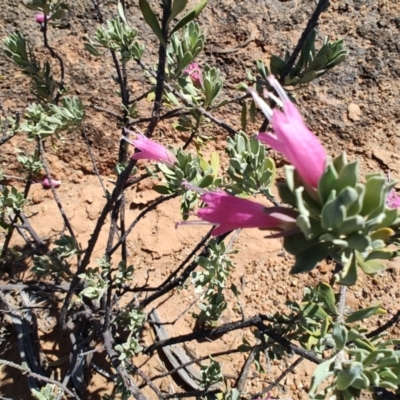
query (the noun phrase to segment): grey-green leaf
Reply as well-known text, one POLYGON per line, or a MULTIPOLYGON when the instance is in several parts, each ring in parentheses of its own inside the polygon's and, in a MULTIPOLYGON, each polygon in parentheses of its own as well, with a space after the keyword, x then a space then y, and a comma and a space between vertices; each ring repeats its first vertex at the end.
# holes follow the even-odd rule
POLYGON ((166 46, 165 40, 162 33, 159 23, 155 14, 151 8, 147 0, 139 0, 139 6, 143 15, 144 18, 147 23, 156 35, 159 40, 164 47, 166 46))

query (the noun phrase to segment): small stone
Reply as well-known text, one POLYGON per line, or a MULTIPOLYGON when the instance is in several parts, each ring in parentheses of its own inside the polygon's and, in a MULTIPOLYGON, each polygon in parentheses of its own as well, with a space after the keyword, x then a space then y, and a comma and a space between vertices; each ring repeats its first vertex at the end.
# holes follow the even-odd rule
POLYGON ((360 120, 361 113, 361 109, 360 108, 357 104, 353 103, 350 103, 348 106, 348 117, 351 121, 355 122, 360 120))
POLYGON ((34 204, 38 204, 42 202, 44 200, 45 196, 45 192, 42 190, 37 190, 33 193, 32 197, 32 201, 34 204))

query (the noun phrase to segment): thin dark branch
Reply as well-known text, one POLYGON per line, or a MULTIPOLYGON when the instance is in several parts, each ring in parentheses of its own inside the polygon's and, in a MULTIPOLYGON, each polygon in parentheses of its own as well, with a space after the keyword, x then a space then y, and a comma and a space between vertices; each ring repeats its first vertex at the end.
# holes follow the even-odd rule
POLYGON ((31 371, 27 368, 13 362, 7 360, 1 359, 0 360, 0 365, 5 365, 19 370, 23 372, 22 373, 27 375, 35 379, 36 379, 55 385, 61 389, 70 396, 75 399, 79 400, 79 397, 65 386, 61 383, 57 381, 52 379, 33 372, 31 371))
POLYGON ((305 29, 304 30, 297 44, 284 68, 280 77, 280 81, 283 82, 284 78, 288 75, 295 63, 297 58, 301 51, 305 42, 313 29, 317 26, 319 18, 323 11, 327 8, 329 4, 329 0, 320 0, 314 12, 310 18, 305 29))
POLYGON ((85 140, 91 160, 93 166, 93 170, 98 178, 103 191, 103 193, 106 197, 107 191, 102 178, 98 170, 96 160, 89 142, 86 132, 86 128, 85 123, 82 128, 82 134, 85 140))
POLYGON ((159 341, 151 345, 144 350, 144 354, 150 354, 159 348, 193 340, 197 340, 206 338, 211 339, 225 334, 229 332, 254 326, 258 328, 261 333, 271 338, 279 344, 292 352, 301 356, 316 364, 320 364, 323 361, 317 357, 314 352, 302 348, 295 345, 285 338, 264 324, 259 316, 255 316, 244 321, 240 321, 226 324, 214 329, 198 331, 159 341))
POLYGON ((48 27, 47 18, 44 18, 44 22, 42 28, 44 46, 49 50, 51 57, 57 59, 60 65, 60 77, 59 88, 53 100, 53 104, 57 104, 64 90, 65 73, 65 69, 63 60, 59 54, 49 45, 47 35, 47 29, 48 27))
POLYGON ((135 399, 140 400, 147 400, 146 398, 136 385, 122 363, 118 359, 117 354, 112 346, 114 341, 109 330, 103 332, 104 343, 109 357, 114 367, 117 371, 121 377, 125 386, 130 392, 135 399))
POLYGON ((111 257, 113 253, 117 250, 120 245, 126 241, 126 239, 138 222, 143 218, 150 212, 157 208, 157 206, 169 200, 178 196, 177 192, 167 196, 162 196, 158 198, 149 206, 138 215, 128 228, 125 233, 122 234, 122 236, 119 241, 115 244, 113 248, 106 252, 106 257, 111 257))
POLYGON ((162 99, 164 90, 165 80, 165 74, 167 54, 168 32, 168 19, 171 13, 171 1, 164 2, 161 24, 161 32, 165 43, 159 43, 158 61, 156 78, 157 82, 156 84, 154 104, 152 114, 152 118, 146 131, 144 136, 151 137, 159 121, 162 104, 162 99))
POLYGON ((196 119, 196 124, 194 128, 192 129, 191 134, 188 139, 185 143, 182 149, 184 150, 187 149, 187 148, 194 139, 197 133, 200 126, 201 121, 201 117, 199 115, 196 119))
MULTIPOLYGON (((182 115, 190 115, 190 111, 183 111, 182 107, 179 108, 174 110, 171 110, 160 116, 159 119, 160 121, 163 120, 171 118, 178 117, 182 115)), ((144 117, 142 118, 138 118, 134 120, 130 120, 128 126, 130 127, 137 124, 145 122, 149 122, 153 119, 150 117, 144 117)))
MULTIPOLYGON (((140 302, 139 307, 143 308, 148 305, 153 301, 164 295, 173 289, 182 285, 189 277, 193 270, 197 267, 198 263, 194 260, 183 272, 180 276, 175 279, 170 281, 164 286, 148 297, 140 302)), ((216 238, 217 242, 220 243, 231 232, 228 232, 216 238)), ((207 247, 201 252, 200 256, 207 256, 208 254, 209 247, 207 247)))
POLYGON ((90 105, 90 107, 94 108, 97 111, 104 112, 114 117, 119 121, 121 121, 124 119, 121 116, 114 112, 110 110, 106 109, 105 108, 94 105, 90 105))
MULTIPOLYGON (((73 238, 75 239, 76 243, 78 243, 78 241, 68 217, 67 217, 61 202, 58 196, 56 189, 51 185, 51 190, 54 197, 54 199, 60 212, 65 225, 67 227, 68 231, 73 238)), ((47 163, 47 161, 45 157, 45 153, 42 141, 38 138, 38 144, 40 149, 41 157, 46 175, 46 176, 50 183, 52 182, 52 179, 49 167, 47 163)), ((80 258, 78 254, 78 263, 80 258)))
POLYGON ((188 255, 182 262, 176 270, 172 272, 162 284, 157 288, 155 290, 159 289, 167 285, 184 267, 206 243, 210 238, 214 227, 212 227, 209 231, 192 250, 188 255))
POLYGON ((300 357, 290 365, 279 377, 275 379, 273 383, 268 386, 260 392, 256 393, 257 394, 252 395, 252 398, 256 398, 260 397, 269 392, 275 387, 279 384, 279 382, 283 379, 291 372, 295 369, 295 367, 299 365, 304 359, 303 357, 300 357))
POLYGON ((382 333, 393 326, 399 323, 400 321, 400 309, 393 317, 384 324, 376 329, 366 334, 366 338, 372 338, 382 333))

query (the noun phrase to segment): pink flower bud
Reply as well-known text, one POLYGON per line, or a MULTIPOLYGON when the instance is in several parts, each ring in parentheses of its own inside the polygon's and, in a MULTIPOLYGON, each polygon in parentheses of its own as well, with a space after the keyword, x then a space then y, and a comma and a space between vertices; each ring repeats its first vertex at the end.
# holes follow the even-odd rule
POLYGON ((271 109, 268 105, 257 93, 253 88, 249 90, 254 100, 260 107, 264 114, 271 122, 274 132, 259 133, 258 138, 260 140, 286 156, 293 166, 295 167, 304 183, 312 187, 316 188, 320 178, 324 172, 326 164, 327 155, 325 150, 317 138, 305 125, 300 114, 295 106, 290 100, 284 90, 275 78, 272 75, 268 80, 271 85, 279 95, 280 99, 276 98, 273 94, 267 92, 266 94, 273 99, 283 108, 283 112, 276 109, 271 109))
POLYGON ((44 178, 41 183, 43 188, 47 190, 50 189, 51 189, 51 187, 57 188, 61 185, 61 181, 53 180, 52 178, 51 182, 48 178, 44 178))
MULTIPOLYGON (((42 24, 44 23, 45 19, 45 15, 42 13, 38 13, 36 14, 35 15, 35 19, 37 23, 42 24)), ((46 16, 47 21, 49 18, 49 16, 46 16)))
POLYGON ((282 207, 268 207, 245 199, 239 198, 222 191, 217 191, 213 192, 206 192, 201 196, 201 200, 206 203, 206 207, 200 209, 196 215, 203 221, 189 221, 179 223, 184 225, 208 223, 217 226, 213 231, 214 237, 239 228, 257 228, 278 231, 290 231, 297 228, 296 223, 297 212, 288 208, 282 207))
POLYGON ((130 143, 140 150, 140 152, 133 155, 132 158, 136 160, 143 159, 152 160, 163 163, 170 167, 177 162, 177 160, 174 154, 162 145, 154 141, 153 141, 142 135, 138 134, 134 140, 130 140, 124 136, 122 138, 130 143))
POLYGON ((198 63, 194 62, 190 64, 183 70, 183 74, 185 74, 189 76, 195 86, 199 88, 203 87, 203 79, 201 69, 198 63))

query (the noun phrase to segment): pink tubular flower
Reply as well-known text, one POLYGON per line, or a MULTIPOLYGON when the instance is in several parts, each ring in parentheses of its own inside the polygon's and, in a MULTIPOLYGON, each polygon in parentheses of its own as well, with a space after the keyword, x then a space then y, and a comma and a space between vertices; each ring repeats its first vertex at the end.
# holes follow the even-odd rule
MULTIPOLYGON (((36 14, 35 15, 35 19, 37 23, 42 24, 44 23, 45 19, 45 15, 42 13, 38 13, 36 14)), ((47 16, 46 18, 48 21, 49 17, 49 16, 47 16)))
MULTIPOLYGON (((263 205, 245 199, 239 198, 222 191, 217 191, 213 192, 207 192, 202 195, 201 200, 208 205, 197 212, 197 216, 202 220, 217 226, 213 231, 213 236, 217 236, 235 229, 242 228, 257 228, 281 231, 285 231, 296 227, 296 212, 287 208, 281 207, 274 207, 268 208, 263 205)), ((189 221, 181 224, 202 224, 202 221, 189 221)))
POLYGON ((184 74, 188 75, 191 79, 194 85, 199 88, 203 87, 203 79, 201 69, 198 63, 194 62, 190 64, 183 70, 184 74))
POLYGON ((259 133, 258 138, 260 140, 286 156, 299 173, 304 183, 316 188, 318 185, 319 180, 325 169, 327 155, 325 150, 317 138, 305 125, 300 114, 295 106, 289 99, 287 95, 275 77, 271 76, 268 78, 270 84, 276 91, 281 99, 276 98, 271 92, 266 94, 283 108, 283 112, 276 109, 272 110, 258 94, 254 89, 249 89, 254 100, 260 107, 264 114, 271 122, 274 133, 259 133))
POLYGON ((152 160, 166 164, 168 167, 172 167, 177 160, 174 154, 168 150, 162 145, 149 139, 142 135, 138 134, 134 140, 130 140, 124 136, 122 138, 127 141, 142 152, 136 153, 131 158, 136 160, 145 159, 152 160))
POLYGON ((57 188, 61 185, 61 181, 55 180, 54 179, 50 180, 47 178, 46 178, 41 181, 41 183, 43 188, 47 190, 53 188, 51 187, 57 188))
POLYGON ((391 208, 400 208, 400 196, 396 193, 395 189, 392 189, 389 193, 387 197, 386 202, 387 206, 391 208))

